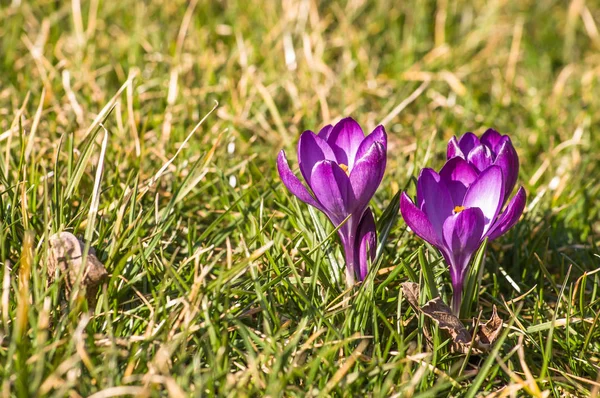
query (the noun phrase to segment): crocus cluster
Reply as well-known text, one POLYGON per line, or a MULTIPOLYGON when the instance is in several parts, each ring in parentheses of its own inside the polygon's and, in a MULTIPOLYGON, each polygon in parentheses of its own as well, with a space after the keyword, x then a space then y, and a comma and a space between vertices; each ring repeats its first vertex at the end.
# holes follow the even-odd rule
POLYGON ((359 124, 350 117, 339 121, 335 126, 327 125, 317 134, 311 131, 304 131, 299 139, 297 152, 299 167, 306 186, 294 174, 290 168, 283 149, 279 154, 277 164, 280 176, 287 189, 301 200, 325 213, 335 227, 339 227, 338 233, 343 247, 346 263, 346 276, 348 285, 353 285, 356 278, 362 281, 366 276, 368 269, 368 262, 373 260, 376 247, 376 231, 374 217, 368 206, 383 177, 386 165, 387 136, 383 127, 379 126, 369 135, 365 136, 359 124))
POLYGON ((454 137, 450 140, 447 150, 447 161, 439 173, 429 168, 422 169, 417 182, 416 204, 404 192, 401 198, 400 209, 405 222, 420 237, 439 249, 450 268, 450 272, 453 288, 453 310, 457 315, 460 309, 464 279, 471 259, 485 239, 493 240, 505 233, 517 222, 523 212, 526 200, 525 190, 521 187, 513 198, 505 205, 516 183, 519 166, 518 157, 509 137, 500 135, 497 131, 489 129, 479 138, 471 133, 467 133, 458 140, 454 137))
MULTIPOLYGON (((519 165, 518 157, 509 137, 489 128, 480 138, 469 132, 460 138, 452 137, 447 146, 447 161, 439 172, 425 167, 418 176, 416 202, 404 192, 401 197, 400 206, 401 214, 412 231, 438 249, 449 266, 453 289, 453 312, 458 313, 461 304, 463 284, 471 259, 486 238, 492 240, 507 232, 519 219, 525 206, 526 196, 523 187, 509 200, 517 180, 519 165)), ((374 258, 377 239, 374 217, 368 205, 383 177, 386 165, 387 137, 383 127, 379 126, 366 137, 357 122, 347 117, 334 126, 328 125, 317 134, 309 130, 302 133, 298 145, 298 162, 305 184, 290 170, 284 151, 280 152, 277 163, 280 176, 287 189, 301 200, 325 213, 338 230, 345 254, 347 283, 353 285, 356 278, 363 281, 368 271, 368 265, 374 258)))

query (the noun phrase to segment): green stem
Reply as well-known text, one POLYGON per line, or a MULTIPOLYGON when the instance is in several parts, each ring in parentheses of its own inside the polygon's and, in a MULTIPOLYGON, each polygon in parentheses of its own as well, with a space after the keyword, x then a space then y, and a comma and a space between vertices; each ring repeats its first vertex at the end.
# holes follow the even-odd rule
POLYGON ((353 245, 348 243, 349 242, 344 242, 343 246, 344 246, 345 265, 346 275, 346 284, 349 288, 355 285, 355 268, 354 249, 353 245))
POLYGON ((455 316, 460 317, 460 313, 462 298, 462 292, 463 288, 462 284, 453 287, 453 288, 452 311, 455 316))

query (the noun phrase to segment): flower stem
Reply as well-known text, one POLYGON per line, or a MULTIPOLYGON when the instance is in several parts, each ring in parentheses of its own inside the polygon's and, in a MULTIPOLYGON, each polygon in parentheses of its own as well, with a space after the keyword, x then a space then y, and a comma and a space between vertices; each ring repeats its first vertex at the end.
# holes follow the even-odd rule
POLYGON ((344 248, 344 254, 346 265, 345 264, 346 276, 346 284, 349 288, 355 285, 355 263, 354 248, 351 243, 346 242, 343 244, 344 248))
POLYGON ((460 317, 460 313, 462 298, 462 292, 463 288, 462 284, 458 285, 453 286, 452 312, 455 316, 460 317))

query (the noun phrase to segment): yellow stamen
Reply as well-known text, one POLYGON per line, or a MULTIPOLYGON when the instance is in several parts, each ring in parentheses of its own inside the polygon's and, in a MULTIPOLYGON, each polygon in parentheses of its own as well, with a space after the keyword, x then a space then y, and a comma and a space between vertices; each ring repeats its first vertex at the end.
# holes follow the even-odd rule
POLYGON ((343 164, 340 163, 339 166, 346 174, 347 175, 349 176, 349 170, 347 165, 343 164))
POLYGON ((464 209, 465 211, 465 207, 463 206, 455 206, 455 207, 453 211, 454 214, 457 214, 463 211, 464 209))

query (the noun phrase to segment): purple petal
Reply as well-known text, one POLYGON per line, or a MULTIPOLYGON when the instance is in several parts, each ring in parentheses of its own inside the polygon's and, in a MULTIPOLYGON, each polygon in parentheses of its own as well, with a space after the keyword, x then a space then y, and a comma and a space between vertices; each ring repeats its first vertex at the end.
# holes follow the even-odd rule
POLYGON ((333 126, 329 124, 325 126, 319 131, 318 136, 324 140, 327 141, 331 132, 333 128, 333 126))
POLYGON ((440 176, 448 188, 452 197, 454 207, 455 206, 460 206, 463 202, 464 196, 468 188, 477 178, 478 174, 477 170, 461 157, 454 157, 447 161, 440 171, 440 176))
POLYGON ((457 138, 454 135, 449 141, 447 147, 447 159, 450 159, 456 157, 466 158, 465 155, 460 148, 457 138))
POLYGON ((319 202, 327 215, 333 223, 337 226, 342 223, 347 216, 351 214, 352 210, 351 208, 355 202, 348 177, 344 171, 335 162, 328 160, 319 161, 314 167, 311 177, 311 186, 316 198, 319 202))
POLYGON ((305 180, 310 187, 311 183, 311 175, 314 165, 318 162, 324 160, 331 160, 335 161, 335 154, 325 140, 316 135, 311 131, 304 131, 300 137, 298 144, 298 161, 301 172, 305 180))
POLYGON ((506 201, 512 192, 517 181, 519 168, 519 160, 515 149, 512 144, 511 140, 508 136, 504 136, 501 140, 498 149, 497 156, 494 164, 500 166, 503 172, 505 184, 505 195, 504 202, 506 201))
POLYGON ((449 217, 444 224, 443 229, 444 240, 450 263, 450 270, 453 286, 461 285, 466 271, 472 256, 479 247, 481 242, 484 228, 484 215, 480 208, 469 208, 449 217))
POLYGON ((484 234, 487 232, 495 220, 503 204, 504 192, 504 185, 502 171, 500 167, 496 166, 491 166, 480 174, 476 181, 471 184, 467 191, 462 205, 467 208, 480 208, 485 218, 484 234))
POLYGON ((498 152, 499 146, 501 140, 503 136, 495 130, 490 128, 491 129, 486 130, 480 139, 481 143, 489 147, 495 156, 498 152))
POLYGON ((505 233, 516 224, 523 212, 526 202, 526 193, 522 186, 520 187, 516 194, 508 204, 506 209, 499 217, 497 221, 488 232, 489 239, 494 240, 505 233))
POLYGON ((350 184, 356 199, 355 209, 361 209, 367 206, 369 202, 375 193, 384 175, 386 164, 386 154, 385 149, 380 142, 374 142, 367 152, 356 164, 350 173, 350 184))
POLYGON ((359 280, 363 281, 368 272, 369 263, 374 261, 375 259, 377 244, 377 238, 375 222, 372 212, 368 207, 362 217, 357 231, 356 250, 358 250, 356 257, 357 263, 354 265, 357 267, 355 271, 359 280))
POLYGON ((441 178, 438 173, 433 170, 429 168, 425 168, 423 169, 422 169, 420 174, 418 178, 417 179, 417 184, 416 188, 417 192, 416 198, 417 202, 416 205, 421 209, 425 208, 424 207, 424 202, 425 196, 423 190, 423 183, 419 181, 421 177, 421 176, 425 171, 429 174, 434 178, 436 182, 440 182, 441 178))
POLYGON ((387 135, 383 126, 380 125, 375 128, 361 143, 356 153, 355 162, 358 162, 369 150, 375 142, 381 143, 385 151, 387 151, 387 135))
POLYGON ((470 151, 477 146, 480 145, 480 141, 478 137, 474 134, 470 132, 466 132, 459 140, 459 146, 462 152, 465 156, 468 156, 470 151))
POLYGON ((290 168, 287 159, 283 150, 278 154, 277 165, 279 174, 283 183, 290 192, 304 202, 317 208, 322 211, 325 209, 313 198, 306 188, 293 173, 290 168))
POLYGON ((417 195, 420 200, 422 209, 431 223, 439 239, 442 240, 442 229, 445 221, 452 213, 454 207, 450 193, 445 184, 434 170, 425 167, 421 172, 417 182, 417 195))
POLYGON ((494 160, 491 150, 487 147, 483 145, 478 145, 472 149, 466 159, 480 172, 486 169, 493 164, 494 160))
POLYGON ((360 125, 353 118, 345 118, 336 124, 329 135, 327 141, 335 154, 339 164, 344 164, 351 170, 353 167, 356 154, 359 147, 365 137, 360 125))
POLYGON ((411 200, 404 191, 401 196, 400 205, 400 211, 405 222, 415 234, 424 240, 438 247, 443 247, 442 240, 438 236, 429 220, 424 212, 414 205, 411 200))

